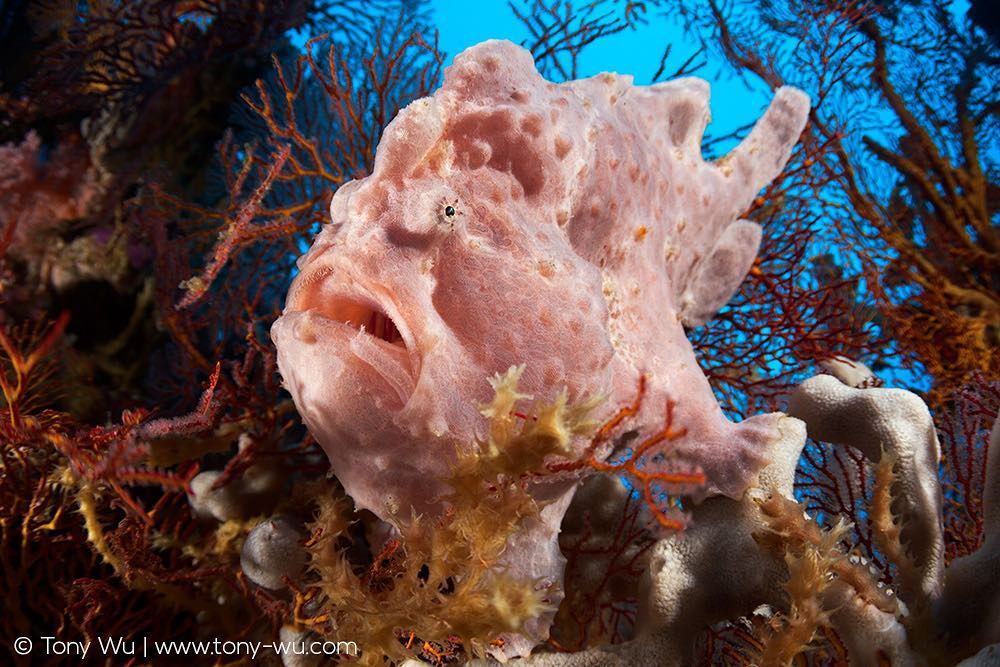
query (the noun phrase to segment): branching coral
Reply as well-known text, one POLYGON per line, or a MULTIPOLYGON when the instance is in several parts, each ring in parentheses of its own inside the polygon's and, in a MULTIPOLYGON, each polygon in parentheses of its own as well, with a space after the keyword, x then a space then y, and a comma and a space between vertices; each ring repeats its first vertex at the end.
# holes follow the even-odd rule
MULTIPOLYGON (((293 613, 282 593, 260 589, 240 573, 239 559, 248 533, 274 512, 298 518, 286 505, 309 506, 300 479, 322 477, 328 468, 280 387, 265 330, 279 308, 300 237, 324 215, 331 188, 314 187, 303 143, 274 142, 265 124, 224 137, 215 163, 212 152, 240 88, 261 73, 270 49, 288 50, 282 32, 303 20, 305 3, 150 2, 20 3, 3 8, 0 31, 24 18, 37 42, 2 65, 0 175, 0 359, 4 394, 0 408, 0 555, 4 569, 1 655, 5 658, 14 638, 53 628, 61 639, 91 639, 98 636, 223 637, 267 636, 293 613), (40 67, 19 73, 25 62, 40 67)), ((409 76, 425 57, 433 64, 442 57, 414 30, 420 26, 400 3, 337 3, 343 24, 384 47, 359 77, 360 49, 339 52, 338 63, 354 82, 325 88, 312 78, 299 89, 314 111, 295 109, 314 148, 324 137, 307 127, 326 124, 326 102, 338 96, 342 110, 373 143, 381 130, 365 106, 378 104, 387 118, 438 76, 429 66, 425 83, 409 76)), ((337 173, 334 185, 370 164, 373 146, 355 151, 356 166, 337 173)), ((5 57, 15 53, 3 35, 5 57)))
MULTIPOLYGON (((542 664, 748 663, 955 662, 997 638, 996 457, 996 386, 979 377, 940 432, 945 496, 934 482, 939 449, 923 404, 846 358, 874 348, 857 282, 843 279, 832 255, 810 259, 818 209, 815 200, 843 138, 820 120, 789 159, 808 107, 801 93, 782 87, 757 127, 733 153, 713 162, 705 82, 687 79, 642 88, 615 74, 556 84, 540 77, 575 77, 579 53, 596 39, 641 25, 657 3, 521 3, 535 62, 512 44, 489 42, 458 57, 436 93, 443 61, 419 4, 404 2, 143 2, 72 2, 35 20, 39 72, 3 81, 0 260, 0 551, 4 612, 0 649, 42 627, 58 627, 60 637, 133 636, 357 639, 362 664, 459 661, 523 655, 542 664), (329 16, 339 32, 290 57, 280 33, 303 22, 306 5, 329 16), (276 43, 273 74, 242 95, 248 109, 223 136, 231 96, 255 75, 276 43), (788 415, 768 414, 815 360, 836 376, 809 379, 795 395, 788 415), (266 338, 294 275, 286 313, 266 338), (210 146, 221 135, 216 167, 208 166, 210 146), (314 248, 291 268, 317 228, 314 248), (280 392, 278 361, 293 398, 280 392)), ((866 10, 833 15, 834 3, 812 11, 830 35, 872 23, 866 10)))
POLYGON ((982 499, 983 523, 983 542, 975 552, 955 559, 945 572, 942 595, 933 601, 932 615, 938 628, 946 639, 954 655, 966 654, 986 644, 1000 643, 1000 543, 1000 430, 1000 415, 997 415, 989 438, 985 482, 982 499))
POLYGON ((554 620, 549 645, 561 651, 579 650, 599 643, 618 643, 630 637, 635 624, 639 580, 647 568, 649 550, 656 542, 658 533, 645 503, 616 476, 594 475, 580 486, 561 526, 558 543, 567 560, 564 577, 565 597, 554 620))
MULTIPOLYGON (((937 478, 938 440, 927 408, 917 396, 901 390, 849 386, 825 374, 805 382, 794 394, 789 411, 806 421, 787 416, 781 423, 783 437, 773 463, 762 471, 759 484, 739 501, 715 497, 694 508, 688 530, 662 540, 653 549, 636 638, 624 644, 577 653, 532 657, 531 665, 618 665, 653 659, 659 664, 691 664, 697 659, 694 637, 701 628, 725 619, 752 615, 759 641, 745 661, 765 665, 788 665, 796 655, 833 636, 852 665, 953 664, 1000 639, 995 621, 1000 597, 995 585, 998 559, 989 537, 977 552, 957 559, 944 570, 940 485, 937 478), (848 527, 841 518, 825 529, 792 496, 794 476, 808 425, 809 433, 847 447, 857 447, 874 459, 874 493, 868 506, 877 546, 892 567, 886 573, 850 549, 848 527)), ((993 509, 998 468, 995 464, 998 428, 990 437, 984 497, 985 527, 988 536, 995 520, 993 509)))
MULTIPOLYGON (((897 563, 907 577, 914 577, 912 594, 924 600, 938 595, 944 564, 941 518, 942 499, 937 473, 940 450, 934 425, 927 407, 913 393, 892 389, 855 389, 830 376, 817 376, 803 384, 794 395, 789 408, 790 413, 805 420, 811 436, 829 442, 858 449, 873 463, 883 462, 882 478, 873 509, 890 510, 888 503, 878 501, 878 495, 890 492, 888 488, 894 482, 892 510, 904 526, 901 537, 909 557, 916 560, 910 565, 897 563)), ((892 522, 892 517, 877 516, 878 521, 892 522)), ((883 532, 883 540, 891 537, 883 532)), ((886 522, 883 529, 891 528, 886 522)))

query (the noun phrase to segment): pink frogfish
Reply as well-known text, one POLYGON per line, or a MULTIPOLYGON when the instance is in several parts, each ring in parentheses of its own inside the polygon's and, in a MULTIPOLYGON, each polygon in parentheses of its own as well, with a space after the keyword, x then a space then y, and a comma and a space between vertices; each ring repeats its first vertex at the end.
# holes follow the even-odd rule
POLYGON ((699 148, 708 119, 709 84, 691 77, 649 86, 633 86, 631 76, 606 74, 556 85, 541 77, 527 51, 506 41, 487 41, 458 55, 435 94, 406 106, 384 130, 371 175, 342 185, 331 201, 332 224, 322 229, 299 265, 283 314, 271 329, 282 377, 309 429, 328 454, 334 472, 357 505, 383 518, 435 511, 454 452, 480 437, 486 421, 476 406, 493 397, 487 378, 523 363, 520 391, 549 400, 565 387, 571 401, 604 394, 609 410, 631 402, 640 373, 646 375, 646 398, 630 426, 641 433, 660 429, 667 400, 675 402, 674 419, 687 435, 668 444, 672 459, 703 471, 707 481, 701 494, 739 498, 769 461, 779 415, 760 415, 735 424, 722 413, 683 329, 705 323, 730 299, 753 264, 761 238, 761 227, 738 217, 785 165, 808 116, 808 97, 794 89, 782 87, 746 139, 722 159, 706 163, 699 148))

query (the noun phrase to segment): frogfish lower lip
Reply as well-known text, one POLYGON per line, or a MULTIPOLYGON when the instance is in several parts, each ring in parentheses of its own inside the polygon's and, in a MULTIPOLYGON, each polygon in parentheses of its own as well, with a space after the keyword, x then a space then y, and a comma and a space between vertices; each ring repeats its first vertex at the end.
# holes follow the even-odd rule
POLYGON ((298 344, 323 344, 326 353, 334 356, 349 366, 364 365, 366 369, 357 369, 364 374, 374 371, 394 396, 386 397, 399 408, 407 403, 415 388, 418 369, 407 340, 412 340, 393 306, 383 307, 375 299, 356 288, 346 289, 337 284, 330 273, 308 277, 290 296, 284 317, 293 320, 292 333, 298 344))

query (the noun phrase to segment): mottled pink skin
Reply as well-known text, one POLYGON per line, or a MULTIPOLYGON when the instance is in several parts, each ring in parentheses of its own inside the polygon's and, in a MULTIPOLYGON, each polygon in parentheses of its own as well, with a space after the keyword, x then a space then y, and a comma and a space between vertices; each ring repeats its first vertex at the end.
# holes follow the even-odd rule
POLYGON ((734 219, 781 169, 804 123, 809 103, 800 92, 784 88, 749 138, 720 163, 702 162, 698 145, 707 119, 708 86, 702 80, 684 79, 649 87, 631 86, 631 77, 606 74, 557 86, 539 77, 527 51, 506 42, 490 41, 458 55, 436 95, 411 103, 385 130, 372 176, 342 186, 330 206, 334 224, 323 229, 300 265, 283 317, 273 327, 282 374, 309 426, 330 455, 335 471, 359 504, 382 515, 397 502, 424 510, 442 489, 439 481, 456 446, 465 446, 484 424, 473 403, 491 397, 486 377, 516 364, 527 364, 521 387, 539 398, 550 398, 564 385, 576 399, 598 392, 610 393, 609 409, 630 399, 640 370, 648 374, 649 397, 635 426, 650 431, 661 425, 666 398, 677 401, 677 421, 689 434, 670 448, 707 472, 711 492, 738 497, 768 460, 768 447, 775 437, 772 415, 733 424, 724 417, 684 335, 681 319, 700 324, 727 301, 751 265, 760 239, 756 225, 734 219), (343 299, 375 303, 396 323, 407 347, 393 346, 326 317, 342 318, 343 299))
MULTIPOLYGON (((631 86, 631 77, 606 74, 557 86, 540 78, 527 51, 508 42, 489 41, 465 51, 446 72, 442 88, 402 110, 383 133, 372 175, 339 188, 331 205, 332 224, 321 231, 300 265, 283 314, 272 329, 282 376, 308 426, 329 455, 333 469, 358 506, 385 518, 440 509, 435 500, 448 490, 442 481, 456 450, 484 433, 485 421, 475 407, 493 396, 486 378, 515 364, 527 364, 520 389, 548 401, 565 385, 572 401, 600 393, 609 395, 608 412, 632 399, 640 371, 648 375, 648 397, 630 427, 649 433, 661 427, 667 398, 676 401, 676 423, 688 432, 666 450, 708 475, 707 493, 739 497, 766 463, 778 434, 773 414, 734 424, 725 418, 685 336, 681 320, 697 325, 711 317, 736 290, 756 255, 761 233, 755 224, 735 220, 761 188, 780 172, 804 124, 809 102, 800 92, 784 88, 747 140, 720 163, 704 163, 698 147, 708 116, 708 84, 691 78, 649 87, 631 86), (345 322, 365 320, 362 303, 379 308, 397 327, 406 346, 389 344, 345 322)), ((537 489, 565 508, 573 489, 571 482, 537 489)), ((523 553, 525 568, 537 557, 549 572, 560 557, 555 553, 523 553)), ((545 521, 553 538, 563 511, 545 521)))

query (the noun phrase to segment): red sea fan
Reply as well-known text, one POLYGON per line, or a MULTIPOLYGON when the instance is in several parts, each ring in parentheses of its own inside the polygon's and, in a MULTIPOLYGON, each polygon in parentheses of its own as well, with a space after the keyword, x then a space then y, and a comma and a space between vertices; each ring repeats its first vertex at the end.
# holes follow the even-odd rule
POLYGON ((948 561, 973 553, 983 544, 983 502, 990 434, 1000 409, 1000 381, 987 379, 983 374, 975 374, 968 385, 956 392, 950 411, 940 418, 938 431, 943 453, 942 478, 945 499, 944 514, 946 557, 948 561))

